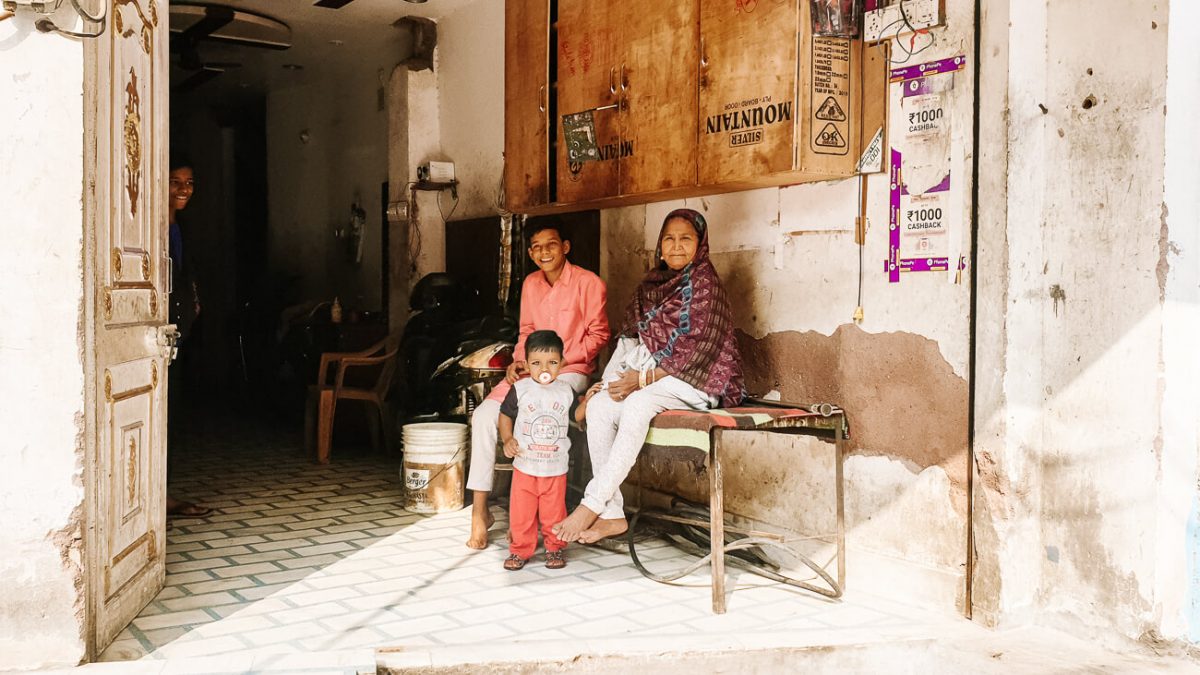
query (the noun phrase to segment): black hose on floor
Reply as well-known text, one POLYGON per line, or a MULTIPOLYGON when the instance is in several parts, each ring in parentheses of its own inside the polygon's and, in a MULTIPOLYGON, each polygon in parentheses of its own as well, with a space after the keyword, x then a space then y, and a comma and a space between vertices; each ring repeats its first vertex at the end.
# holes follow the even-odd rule
MULTIPOLYGON (((843 592, 839 585, 823 568, 807 557, 782 542, 762 537, 738 537, 727 533, 725 537, 726 563, 768 579, 835 599, 840 598, 843 592), (778 566, 765 555, 761 547, 774 547, 796 557, 828 584, 830 588, 824 588, 781 574, 778 566)), ((644 577, 662 583, 671 583, 711 564, 711 535, 708 528, 662 520, 667 527, 664 535, 674 546, 699 559, 680 571, 664 575, 652 573, 641 563, 636 551, 636 532, 639 519, 644 517, 653 519, 656 515, 666 515, 709 522, 711 512, 704 507, 676 500, 670 510, 645 509, 633 514, 627 534, 627 541, 632 562, 644 577)))

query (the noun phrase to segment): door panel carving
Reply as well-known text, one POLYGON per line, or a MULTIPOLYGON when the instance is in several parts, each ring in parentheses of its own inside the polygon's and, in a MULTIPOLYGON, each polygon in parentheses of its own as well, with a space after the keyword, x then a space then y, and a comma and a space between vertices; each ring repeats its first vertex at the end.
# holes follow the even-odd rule
POLYGON ((157 338, 166 321, 165 270, 160 262, 166 258, 165 174, 168 136, 166 32, 158 21, 166 0, 111 0, 112 30, 86 43, 85 116, 85 148, 89 179, 86 192, 87 232, 92 241, 89 276, 95 299, 88 336, 92 344, 94 383, 87 480, 88 501, 90 650, 93 655, 105 647, 160 590, 165 575, 166 359, 157 338))

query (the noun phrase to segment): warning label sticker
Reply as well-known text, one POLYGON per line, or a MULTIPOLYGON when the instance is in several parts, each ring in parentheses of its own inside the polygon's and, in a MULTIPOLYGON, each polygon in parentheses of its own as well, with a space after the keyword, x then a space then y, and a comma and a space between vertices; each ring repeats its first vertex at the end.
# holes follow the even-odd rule
POLYGON ((844 136, 831 121, 821 130, 814 141, 815 145, 825 148, 846 148, 846 141, 844 136))
POLYGON ((809 116, 810 144, 815 154, 844 155, 848 153, 849 126, 847 112, 850 108, 851 64, 851 44, 850 39, 814 36, 812 43, 811 64, 811 88, 810 97, 812 109, 809 116))
POLYGON ((833 97, 829 95, 817 110, 815 114, 816 119, 822 120, 839 121, 845 121, 847 118, 843 109, 833 97))

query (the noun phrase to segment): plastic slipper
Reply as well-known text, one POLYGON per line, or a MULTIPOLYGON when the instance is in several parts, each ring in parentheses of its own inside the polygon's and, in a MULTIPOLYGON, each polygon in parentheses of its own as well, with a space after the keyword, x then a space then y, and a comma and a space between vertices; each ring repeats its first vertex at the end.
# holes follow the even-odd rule
POLYGON ((174 509, 169 511, 168 515, 177 517, 194 518, 202 518, 212 514, 214 509, 186 502, 182 502, 174 509))

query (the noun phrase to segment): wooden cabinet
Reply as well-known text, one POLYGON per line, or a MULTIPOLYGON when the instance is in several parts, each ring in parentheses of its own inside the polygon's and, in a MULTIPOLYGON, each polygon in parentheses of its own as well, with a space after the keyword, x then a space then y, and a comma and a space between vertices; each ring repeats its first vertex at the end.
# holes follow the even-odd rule
POLYGON ((506 0, 505 9, 506 58, 505 63, 505 165, 504 184, 507 210, 518 212, 550 202, 550 158, 548 105, 550 96, 549 49, 549 22, 550 0, 506 0))
MULTIPOLYGON (((600 160, 572 163, 565 152, 558 152, 557 202, 572 202, 696 185, 694 122, 696 115, 695 91, 697 54, 696 39, 697 12, 694 0, 635 4, 623 0, 558 0, 557 106, 560 115, 592 111, 600 160)), ((561 122, 557 130, 560 148, 565 147, 561 122)))
POLYGON ((852 175, 862 150, 862 123, 879 128, 882 107, 863 107, 862 81, 877 82, 867 96, 886 102, 886 60, 870 59, 871 77, 864 79, 862 43, 846 39, 812 37, 808 0, 670 0, 650 3, 624 0, 507 0, 508 20, 506 122, 510 210, 533 214, 627 205, 758 187, 786 185, 852 175), (562 119, 580 113, 591 113, 593 134, 597 159, 572 163, 568 157, 562 119), (536 41, 517 27, 538 25, 536 41), (546 124, 554 126, 552 146, 546 124), (540 181, 549 167, 549 182, 540 181), (542 97, 551 89, 549 105, 542 97))
POLYGON ((622 59, 620 67, 620 140, 622 147, 620 161, 620 194, 629 195, 697 185, 695 121, 697 117, 698 9, 696 0, 672 0, 667 2, 621 2, 622 11, 616 19, 622 28, 622 59))
POLYGON ((579 202, 618 194, 620 141, 617 106, 619 93, 619 27, 616 17, 623 0, 559 0, 557 20, 557 119, 555 123, 557 139, 557 202, 579 202), (565 147, 562 116, 592 110, 600 157, 598 161, 570 162, 565 147))
POLYGON ((788 171, 794 169, 797 114, 797 57, 801 15, 799 2, 758 2, 752 11, 744 11, 749 5, 732 6, 727 0, 700 0, 699 153, 699 184, 715 184, 788 171))

